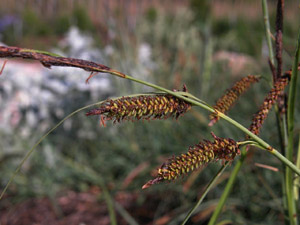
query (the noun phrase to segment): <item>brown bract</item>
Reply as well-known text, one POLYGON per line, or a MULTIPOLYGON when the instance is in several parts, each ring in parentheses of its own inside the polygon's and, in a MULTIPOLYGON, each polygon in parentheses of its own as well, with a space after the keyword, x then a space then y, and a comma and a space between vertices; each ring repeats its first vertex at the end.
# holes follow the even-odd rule
POLYGON ((48 68, 52 66, 58 66, 75 67, 83 69, 87 71, 94 72, 110 73, 119 77, 126 78, 126 75, 118 71, 112 69, 104 65, 89 61, 80 59, 71 58, 56 56, 45 52, 34 50, 15 47, 0 46, 0 58, 19 58, 35 60, 40 61, 42 65, 48 68))

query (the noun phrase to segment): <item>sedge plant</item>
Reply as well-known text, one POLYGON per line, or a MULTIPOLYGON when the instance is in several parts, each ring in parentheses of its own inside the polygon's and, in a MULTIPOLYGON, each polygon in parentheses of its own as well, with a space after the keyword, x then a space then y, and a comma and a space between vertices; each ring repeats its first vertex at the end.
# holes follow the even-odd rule
MULTIPOLYGON (((54 66, 76 67, 91 72, 86 82, 99 73, 104 73, 112 75, 153 88, 156 92, 144 94, 137 94, 108 99, 80 108, 67 116, 45 134, 38 141, 27 153, 9 180, 5 188, 1 191, 0 200, 2 199, 7 189, 25 162, 42 141, 51 133, 68 119, 76 114, 84 111, 87 116, 99 116, 101 125, 106 126, 109 120, 115 123, 137 122, 141 120, 153 120, 178 119, 188 113, 191 108, 198 108, 211 112, 209 126, 214 125, 221 118, 245 134, 245 138, 241 140, 234 140, 229 137, 218 137, 212 132, 212 140, 200 140, 199 143, 194 143, 181 155, 171 157, 159 166, 154 177, 143 185, 143 189, 165 182, 173 181, 192 172, 193 171, 210 163, 219 161, 221 165, 219 170, 209 183, 195 206, 189 211, 182 224, 186 223, 211 189, 225 169, 237 158, 239 158, 232 171, 230 177, 214 213, 211 218, 209 224, 215 224, 233 186, 250 146, 254 146, 276 157, 287 168, 284 178, 288 217, 291 224, 297 224, 296 198, 294 192, 299 181, 292 179, 296 176, 300 176, 300 168, 293 162, 294 130, 294 112, 296 101, 297 74, 299 69, 300 39, 300 32, 298 39, 292 69, 282 73, 282 62, 280 53, 282 49, 282 26, 280 27, 282 17, 278 16, 276 42, 278 69, 274 71, 274 63, 270 35, 270 29, 268 25, 268 19, 266 19, 266 30, 270 53, 270 63, 273 75, 273 83, 271 88, 257 112, 253 116, 251 126, 247 128, 226 114, 242 94, 248 90, 253 84, 260 81, 261 76, 255 75, 249 75, 239 80, 212 106, 189 92, 184 84, 183 90, 170 90, 163 87, 137 78, 113 69, 107 66, 93 62, 79 59, 63 57, 47 52, 16 47, 0 46, 0 58, 18 58, 36 60, 49 69, 54 66), (276 104, 281 129, 287 127, 286 131, 282 130, 282 134, 287 132, 288 142, 286 152, 277 150, 266 141, 259 137, 261 128, 271 109, 276 104), (289 84, 288 99, 288 108, 284 109, 284 105, 279 101, 284 94, 285 89, 289 84), (287 115, 287 121, 283 118, 287 115)), ((266 18, 267 18, 266 1, 262 1, 266 18)), ((278 1, 278 14, 282 15, 280 8, 282 1, 278 1)), ((111 212, 111 223, 116 224, 115 217, 111 212)))

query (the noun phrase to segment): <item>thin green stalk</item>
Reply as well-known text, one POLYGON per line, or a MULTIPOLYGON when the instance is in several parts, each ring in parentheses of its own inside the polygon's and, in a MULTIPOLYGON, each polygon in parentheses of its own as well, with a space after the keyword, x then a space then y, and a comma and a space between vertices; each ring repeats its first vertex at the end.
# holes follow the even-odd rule
MULTIPOLYGON (((295 200, 298 201, 299 199, 299 193, 300 179, 298 176, 296 179, 295 177, 294 184, 294 192, 295 200)), ((297 158, 296 165, 299 169, 300 167, 300 134, 299 137, 298 145, 297 158)))
POLYGON ((269 52, 269 57, 272 64, 274 65, 274 55, 272 45, 271 32, 270 28, 269 15, 268 11, 267 0, 262 0, 262 4, 264 19, 265 28, 266 36, 269 52))
MULTIPOLYGON (((283 205, 285 212, 284 216, 285 224, 288 224, 289 220, 288 213, 289 209, 288 208, 287 196, 286 183, 286 166, 283 162, 282 165, 283 173, 281 173, 281 177, 282 183, 281 181, 282 189, 283 201, 283 205)), ((286 115, 282 117, 282 122, 283 128, 282 126, 283 132, 283 145, 284 151, 282 154, 286 155, 287 154, 288 136, 287 123, 287 119, 286 115)))
POLYGON ((223 118, 225 120, 233 125, 242 131, 254 140, 266 150, 272 154, 276 157, 282 162, 290 168, 296 173, 300 176, 300 169, 298 168, 282 155, 275 149, 273 148, 266 142, 251 132, 245 127, 241 125, 241 124, 222 113, 214 109, 206 103, 203 101, 191 95, 191 97, 187 97, 188 93, 182 92, 174 92, 154 84, 134 78, 126 74, 126 78, 135 82, 148 86, 167 93, 184 100, 194 105, 199 106, 211 112, 217 113, 219 117, 223 118))
POLYGON ((116 215, 115 213, 114 206, 114 202, 101 176, 99 176, 97 172, 96 172, 92 169, 86 166, 84 166, 70 159, 65 159, 64 162, 71 166, 74 169, 78 172, 83 174, 85 178, 89 179, 93 182, 101 187, 103 195, 105 201, 107 206, 108 212, 110 219, 110 224, 115 225, 117 225, 116 215))
MULTIPOLYGON (((267 0, 262 0, 262 5, 264 20, 266 38, 269 52, 269 58, 272 65, 274 65, 275 61, 274 60, 274 56, 272 44, 271 31, 270 26, 268 9, 267 0)), ((287 144, 286 137, 286 131, 285 126, 286 128, 286 123, 285 116, 281 117, 277 105, 275 105, 275 112, 277 121, 277 125, 278 133, 281 149, 281 153, 284 154, 286 147, 286 142, 287 144)), ((285 174, 281 172, 282 185, 283 205, 283 206, 286 212, 287 210, 286 194, 285 179, 285 174)), ((284 169, 284 163, 282 163, 283 167, 284 169)))
POLYGON ((45 138, 57 128, 65 121, 74 115, 83 110, 96 105, 100 103, 94 103, 96 104, 91 104, 81 108, 71 113, 64 118, 52 128, 36 142, 36 144, 30 149, 22 160, 13 174, 10 178, 8 182, 2 192, 1 191, 0 200, 1 200, 8 187, 15 177, 25 162, 36 148, 45 138))
MULTIPOLYGON (((167 93, 184 100, 194 105, 199 106, 211 112, 217 113, 219 117, 224 119, 245 133, 258 143, 263 149, 267 150, 279 159, 284 163, 296 173, 300 176, 300 169, 298 168, 287 159, 274 149, 267 143, 257 136, 255 135, 246 128, 239 123, 224 114, 213 109, 213 108, 203 101, 188 93, 184 92, 180 92, 172 91, 151 83, 134 78, 128 75, 123 74, 118 71, 113 70, 109 70, 104 72, 121 77, 125 79, 128 79, 133 81, 153 88, 167 93)), ((87 108, 102 103, 100 102, 94 104, 87 106, 75 111, 69 115, 60 122, 42 137, 33 147, 26 155, 20 164, 11 178, 3 191, 0 196, 0 200, 1 199, 8 186, 12 181, 24 163, 33 151, 40 143, 43 139, 64 122, 64 121, 80 111, 87 108)))
POLYGON ((192 215, 195 211, 200 205, 208 193, 212 188, 220 176, 224 171, 228 165, 229 164, 228 160, 220 169, 207 186, 204 192, 196 204, 189 212, 182 223, 180 224, 182 225, 186 224, 186 223, 188 220, 192 215))
MULTIPOLYGON (((210 106, 203 101, 186 92, 176 92, 172 91, 151 83, 134 78, 128 75, 125 75, 127 79, 131 80, 138 83, 142 84, 167 93, 184 100, 194 105, 199 106, 211 112, 219 113, 217 115, 230 123, 242 131, 249 136, 259 144, 265 149, 266 149, 270 152, 286 165, 292 169, 296 173, 300 176, 300 169, 299 169, 287 159, 274 149, 270 145, 260 138, 251 132, 246 128, 239 123, 222 113, 215 110, 210 106)), ((50 130, 40 139, 26 155, 19 165, 6 186, 2 192, 0 196, 0 201, 7 188, 14 178, 24 163, 29 157, 33 151, 41 142, 43 140, 54 130, 59 126, 67 119, 84 109, 100 104, 102 103, 100 102, 93 104, 89 105, 75 111, 66 117, 50 130)), ((113 71, 108 73, 114 73, 113 71)))
MULTIPOLYGON (((96 68, 92 68, 96 71, 107 73, 126 79, 145 85, 164 92, 184 100, 190 103, 201 107, 211 112, 214 112, 218 114, 218 116, 224 119, 241 130, 266 149, 271 150, 272 148, 270 145, 257 136, 252 133, 246 128, 234 120, 230 118, 224 114, 217 111, 213 109, 213 108, 203 101, 188 93, 184 92, 180 92, 172 91, 157 85, 144 81, 134 78, 128 75, 122 73, 118 71, 110 69, 111 70, 99 70, 96 68)), ((294 167, 291 169, 293 170, 299 175, 300 175, 300 171, 298 168, 294 167)), ((283 160, 283 164, 287 162, 287 159, 283 159, 284 158, 280 157, 281 160, 283 160)), ((30 50, 24 49, 21 51, 30 51, 35 52, 33 51, 39 52, 36 50, 30 50)), ((51 53, 47 52, 43 52, 43 54, 46 54, 51 55, 51 53)), ((274 151, 276 151, 275 148, 274 151)), ((1 195, 0 198, 1 200, 1 195)))
MULTIPOLYGON (((300 32, 299 30, 297 45, 294 62, 293 61, 292 75, 290 83, 289 93, 288 100, 288 109, 287 113, 288 123, 288 144, 286 158, 291 161, 293 160, 294 131, 294 120, 295 104, 296 98, 297 82, 298 66, 300 50, 300 32)), ((286 170, 286 179, 287 199, 289 211, 289 215, 290 223, 293 224, 298 224, 297 219, 297 215, 294 195, 293 188, 293 175, 292 171, 288 168, 286 170)))
POLYGON ((148 86, 167 93, 184 100, 194 105, 199 106, 211 112, 214 112, 218 114, 218 116, 224 119, 241 130, 245 133, 252 138, 266 149, 271 149, 272 147, 267 143, 257 136, 251 132, 246 128, 239 123, 222 113, 217 111, 203 101, 193 96, 191 97, 188 96, 189 93, 172 91, 151 83, 134 78, 126 74, 126 78, 135 82, 148 86))
MULTIPOLYGON (((71 113, 61 120, 36 142, 36 143, 26 154, 14 172, 10 178, 8 182, 2 192, 1 191, 0 200, 1 200, 4 194, 11 183, 14 179, 17 174, 18 173, 25 162, 30 156, 39 144, 51 133, 61 125, 68 119, 85 109, 95 106, 96 106, 104 102, 105 101, 101 101, 96 103, 95 103, 82 107, 71 113)), ((132 95, 129 95, 129 97, 132 97, 142 95, 140 94, 136 94, 132 95)), ((111 98, 114 99, 118 99, 116 98, 111 98)))
POLYGON ((62 57, 62 56, 57 54, 45 51, 40 50, 30 49, 29 49, 24 48, 19 51, 21 52, 25 52, 38 53, 47 55, 57 57, 62 57))
POLYGON ((208 225, 212 225, 216 224, 217 219, 220 214, 227 199, 232 189, 234 183, 240 170, 243 163, 246 157, 247 151, 244 149, 241 154, 241 156, 234 168, 228 181, 217 206, 208 224, 208 225))
POLYGON ((211 27, 212 21, 211 14, 209 13, 206 20, 203 35, 204 35, 204 39, 203 64, 202 76, 201 87, 201 95, 200 93, 201 98, 205 98, 207 96, 210 84, 211 73, 213 65, 212 54, 213 56, 213 38, 211 34, 211 27))
POLYGON ((126 209, 124 209, 124 207, 116 201, 115 200, 114 204, 117 211, 124 219, 127 223, 129 225, 139 225, 135 219, 128 213, 126 209))

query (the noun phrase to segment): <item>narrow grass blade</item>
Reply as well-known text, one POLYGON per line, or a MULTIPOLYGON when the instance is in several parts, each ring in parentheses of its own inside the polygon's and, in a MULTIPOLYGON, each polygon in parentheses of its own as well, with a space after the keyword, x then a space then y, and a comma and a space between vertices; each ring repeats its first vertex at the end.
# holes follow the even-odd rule
POLYGON ((218 218, 220 214, 229 195, 233 187, 235 181, 239 172, 246 157, 247 151, 246 153, 245 148, 242 152, 241 157, 238 161, 234 168, 230 177, 228 181, 221 197, 215 211, 214 212, 208 224, 208 225, 212 225, 216 224, 218 218))
POLYGON ((136 220, 132 217, 122 205, 115 201, 114 203, 116 210, 124 219, 128 224, 129 225, 139 225, 136 220))
POLYGON ((272 44, 271 34, 269 18, 268 8, 267 4, 267 0, 262 0, 262 4, 264 20, 265 28, 266 37, 269 51, 269 57, 272 64, 274 65, 274 56, 272 44))
MULTIPOLYGON (((286 156, 287 159, 291 161, 293 160, 293 156, 294 134, 294 118, 295 108, 296 96, 297 84, 298 66, 300 51, 300 29, 299 31, 295 56, 293 64, 291 81, 290 82, 289 94, 288 99, 288 109, 287 113, 288 123, 288 146, 286 156)), ((288 167, 286 170, 286 182, 287 200, 289 212, 289 216, 290 224, 298 224, 297 219, 297 214, 294 195, 293 188, 293 173, 288 167)))
MULTIPOLYGON (((299 193, 300 179, 298 176, 296 179, 295 177, 294 184, 294 196, 296 201, 300 200, 299 199, 299 193)), ((300 167, 300 136, 299 134, 298 148, 297 157, 296 165, 299 169, 300 167)))
POLYGON ((65 159, 64 162, 69 165, 73 169, 79 173, 84 175, 84 177, 90 180, 97 185, 101 187, 103 194, 103 196, 107 206, 108 212, 110 219, 110 224, 115 225, 117 225, 117 221, 114 207, 114 203, 113 199, 110 194, 109 191, 106 186, 102 177, 96 172, 91 168, 80 164, 70 159, 65 159))
MULTIPOLYGON (((7 190, 7 189, 25 162, 30 156, 37 147, 44 139, 61 125, 68 119, 75 115, 76 114, 86 109, 97 106, 101 105, 104 101, 102 101, 82 107, 71 113, 61 120, 36 142, 36 143, 26 154, 14 172, 10 178, 8 182, 4 188, 0 195, 0 201, 3 197, 3 196, 7 190)), ((132 97, 142 95, 140 94, 136 94, 132 95, 127 96, 129 97, 132 97)), ((116 99, 121 98, 123 97, 119 97, 117 98, 113 98, 111 99, 116 99)))
POLYGON ((215 176, 210 182, 207 186, 204 192, 196 204, 189 212, 182 223, 180 224, 182 225, 186 224, 186 223, 195 211, 200 205, 208 193, 212 188, 220 176, 224 171, 228 165, 229 163, 230 162, 226 162, 221 168, 215 176))
POLYGON ((39 139, 36 143, 26 154, 18 166, 15 171, 10 178, 8 182, 2 192, 1 191, 0 200, 1 200, 7 189, 11 183, 14 179, 17 174, 18 173, 25 162, 30 156, 40 143, 51 133, 55 130, 67 120, 79 112, 83 110, 99 104, 101 102, 97 102, 99 103, 92 104, 81 108, 71 113, 64 118, 59 122, 44 135, 39 139))

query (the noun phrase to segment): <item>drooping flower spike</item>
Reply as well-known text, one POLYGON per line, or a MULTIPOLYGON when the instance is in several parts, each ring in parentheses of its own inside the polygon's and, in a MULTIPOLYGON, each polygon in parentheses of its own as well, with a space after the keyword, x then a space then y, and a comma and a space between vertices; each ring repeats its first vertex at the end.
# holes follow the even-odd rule
MULTIPOLYGON (((214 109, 222 113, 224 113, 230 109, 232 107, 239 97, 241 95, 248 90, 251 85, 252 84, 259 81, 259 76, 252 75, 248 75, 248 76, 243 78, 235 83, 231 88, 227 90, 225 94, 220 98, 218 100, 215 106, 213 106, 214 109)), ((209 126, 211 126, 215 124, 219 119, 219 117, 216 113, 212 113, 210 116, 210 120, 209 126)))
POLYGON ((158 94, 154 95, 142 95, 135 97, 124 97, 114 100, 108 100, 103 103, 97 108, 90 111, 86 113, 87 116, 94 115, 101 115, 101 121, 104 125, 104 121, 113 120, 114 122, 129 121, 157 119, 166 119, 172 117, 177 119, 189 110, 191 109, 191 104, 186 102, 185 101, 168 94, 158 94))
POLYGON ((142 188, 144 189, 149 187, 154 184, 160 183, 164 181, 168 181, 175 180, 183 175, 187 174, 210 162, 215 161, 221 160, 226 161, 232 161, 236 156, 240 154, 239 145, 232 139, 227 139, 218 137, 212 133, 214 140, 213 142, 206 140, 195 145, 190 147, 189 148, 188 152, 172 158, 168 160, 158 169, 157 173, 157 177, 152 180, 148 181, 142 188))
POLYGON ((249 130, 256 135, 259 135, 260 131, 261 128, 264 122, 267 117, 269 112, 272 107, 276 102, 278 98, 284 90, 287 85, 288 85, 291 73, 290 71, 287 71, 283 77, 279 78, 278 78, 274 84, 274 86, 267 95, 264 101, 259 110, 256 114, 254 114, 249 130))

